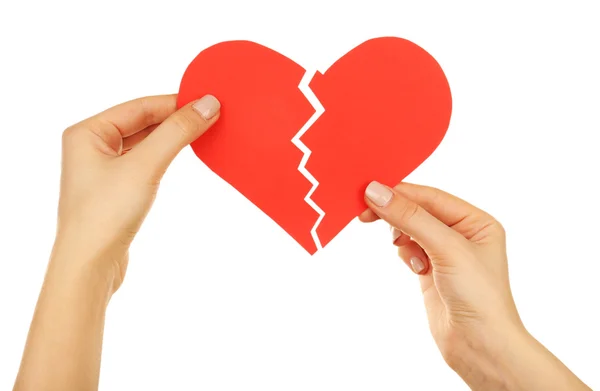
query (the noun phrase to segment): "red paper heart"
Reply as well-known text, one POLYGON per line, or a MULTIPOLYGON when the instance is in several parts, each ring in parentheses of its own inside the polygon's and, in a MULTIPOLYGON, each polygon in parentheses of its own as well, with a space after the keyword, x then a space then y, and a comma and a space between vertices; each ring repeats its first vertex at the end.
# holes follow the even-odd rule
MULTIPOLYGON (((322 246, 326 245, 354 218, 366 208, 363 197, 365 188, 372 179, 391 186, 402 180, 430 156, 440 143, 448 129, 452 106, 451 92, 446 77, 436 60, 424 50, 410 41, 392 37, 368 40, 343 56, 323 74, 317 72, 308 85, 326 110, 300 139, 312 151, 305 168, 320 182, 311 198, 326 214, 316 230, 322 246)), ((304 69, 293 61, 270 49, 250 41, 230 41, 217 44, 201 52, 188 67, 182 79, 178 100, 179 107, 210 93, 221 101, 221 117, 215 126, 191 145, 195 153, 210 168, 268 215, 312 255, 318 250, 310 232, 320 215, 303 200, 313 185, 297 170, 304 154, 291 141, 316 111, 298 87, 305 73, 304 69)))

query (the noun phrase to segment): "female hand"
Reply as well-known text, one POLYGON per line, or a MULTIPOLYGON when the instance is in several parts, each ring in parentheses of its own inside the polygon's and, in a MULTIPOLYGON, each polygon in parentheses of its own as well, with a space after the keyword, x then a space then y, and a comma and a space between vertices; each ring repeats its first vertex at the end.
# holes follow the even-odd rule
POLYGON ((220 104, 213 96, 207 96, 176 111, 176 95, 141 98, 116 106, 68 128, 63 135, 63 160, 56 240, 31 325, 14 390, 96 390, 98 385, 105 312, 110 298, 122 283, 128 260, 128 249, 152 204, 163 174, 180 150, 204 133, 219 118, 220 104))
POLYGON ((119 287, 123 279, 128 261, 128 249, 153 202, 161 179, 170 163, 181 150, 207 130, 219 117, 220 104, 214 97, 208 96, 176 112, 176 94, 142 98, 116 106, 69 128, 63 133, 63 164, 58 219, 57 244, 59 249, 67 247, 72 251, 79 249, 92 257, 91 261, 101 263, 100 267, 114 276, 113 291, 119 287))
POLYGON ((528 334, 518 314, 509 286, 505 233, 503 227, 489 214, 449 194, 433 188, 401 183, 393 189, 373 181, 366 190, 365 199, 369 207, 359 218, 364 222, 371 222, 381 218, 392 226, 392 241, 398 248, 399 255, 412 270, 419 275, 431 332, 445 360, 474 390, 590 390, 556 358, 528 334))

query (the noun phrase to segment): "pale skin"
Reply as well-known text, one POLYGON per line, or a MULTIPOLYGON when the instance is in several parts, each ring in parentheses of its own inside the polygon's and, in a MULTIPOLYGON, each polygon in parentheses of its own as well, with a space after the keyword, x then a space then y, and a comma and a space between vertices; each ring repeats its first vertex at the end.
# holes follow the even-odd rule
MULTIPOLYGON (((171 162, 180 151, 210 128, 219 118, 220 103, 210 96, 176 110, 176 95, 166 95, 142 98, 113 107, 67 129, 63 136, 63 163, 56 238, 43 285, 35 311, 14 388, 15 391, 96 390, 98 386, 105 313, 112 296, 122 283, 127 268, 129 247, 151 207, 161 179, 171 162)), ((366 189, 365 198, 368 208, 359 218, 363 223, 383 219, 393 227, 393 243, 398 247, 399 255, 420 279, 431 332, 446 362, 474 390, 591 390, 527 332, 518 314, 509 285, 504 230, 492 216, 453 196, 433 188, 403 183, 394 187, 388 187, 374 182, 366 189)))

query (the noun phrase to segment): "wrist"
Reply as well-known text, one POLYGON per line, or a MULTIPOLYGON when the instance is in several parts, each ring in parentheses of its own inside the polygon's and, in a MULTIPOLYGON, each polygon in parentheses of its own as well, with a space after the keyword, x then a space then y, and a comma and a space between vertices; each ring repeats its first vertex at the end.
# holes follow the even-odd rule
MULTIPOLYGON (((94 369, 99 363, 106 310, 114 288, 114 274, 103 259, 90 251, 84 251, 80 243, 68 241, 62 236, 55 242, 34 314, 23 357, 22 366, 16 381, 15 389, 36 389, 45 388, 54 383, 56 389, 82 389, 79 385, 73 384, 81 379, 87 380, 90 369, 94 369)), ((82 387, 89 390, 93 387, 82 387)))
POLYGON ((521 325, 513 325, 501 327, 496 325, 479 333, 477 337, 465 340, 452 356, 452 360, 447 360, 452 369, 467 383, 472 390, 499 391, 544 390, 549 391, 576 390, 589 391, 590 389, 579 379, 558 359, 540 343, 521 325))
POLYGON ((118 276, 116 262, 112 261, 108 252, 102 252, 88 246, 82 241, 57 235, 49 262, 45 280, 47 284, 60 285, 65 289, 78 290, 85 289, 98 296, 106 296, 110 298, 117 284, 118 276))
POLYGON ((503 390, 520 390, 515 379, 517 375, 514 366, 519 364, 515 358, 531 347, 534 340, 522 325, 507 324, 502 326, 496 325, 492 327, 483 327, 460 337, 453 350, 446 360, 451 368, 474 390, 498 391, 503 390))

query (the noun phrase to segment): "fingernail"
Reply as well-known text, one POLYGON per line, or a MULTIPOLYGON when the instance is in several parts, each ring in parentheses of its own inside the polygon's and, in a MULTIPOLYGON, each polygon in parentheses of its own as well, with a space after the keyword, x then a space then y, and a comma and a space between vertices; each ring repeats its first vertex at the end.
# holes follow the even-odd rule
POLYGON ((411 268, 412 266, 413 271, 417 274, 421 273, 425 268, 425 266, 421 259, 417 257, 412 257, 410 260, 411 268))
POLYGON ((206 95, 192 105, 193 109, 201 115, 205 120, 209 120, 215 116, 219 111, 221 106, 219 101, 215 97, 211 95, 206 95))
POLYGON ((392 237, 392 243, 395 243, 397 240, 402 234, 403 233, 399 230, 395 228, 391 227, 392 237))
POLYGON ((392 198, 393 192, 389 189, 383 185, 379 183, 374 181, 369 184, 367 188, 365 193, 368 198, 376 205, 380 207, 386 206, 392 198))

